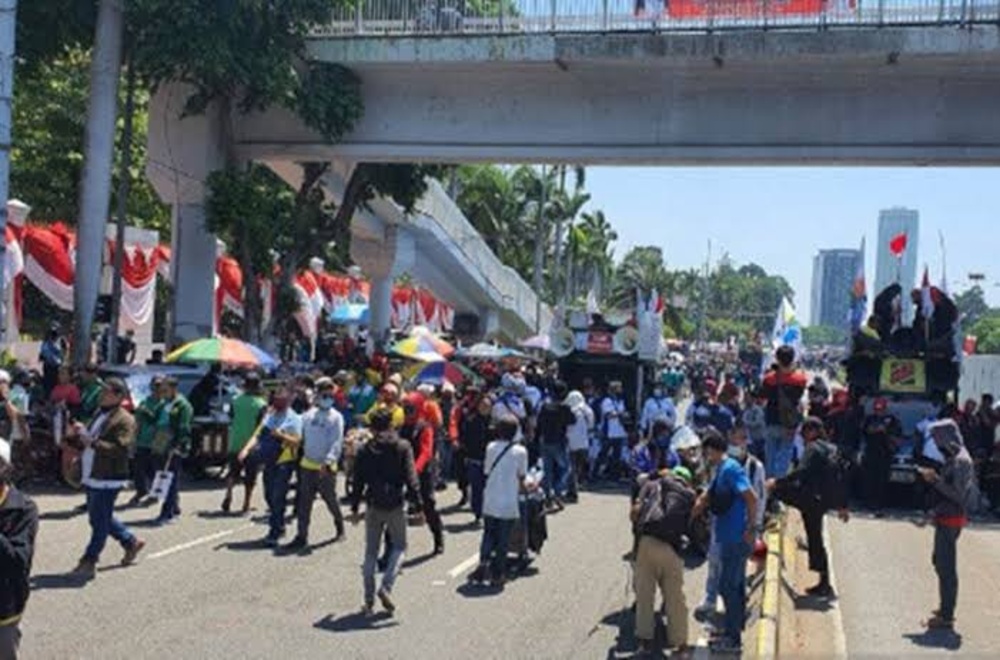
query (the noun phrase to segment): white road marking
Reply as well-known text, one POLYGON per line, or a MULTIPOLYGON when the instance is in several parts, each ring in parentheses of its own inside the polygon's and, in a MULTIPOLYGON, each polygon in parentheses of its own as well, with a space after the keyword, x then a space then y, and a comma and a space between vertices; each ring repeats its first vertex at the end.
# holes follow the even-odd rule
POLYGON ((447 584, 446 581, 442 580, 435 580, 433 581, 432 582, 432 586, 444 586, 447 584))
POLYGON ((477 552, 453 568, 448 572, 449 578, 454 579, 458 577, 474 567, 474 566, 478 565, 479 559, 479 555, 477 552))
POLYGON ((248 524, 235 528, 219 532, 206 536, 175 546, 166 549, 148 556, 146 560, 153 560, 161 558, 229 536, 237 532, 255 527, 255 524, 248 524))
MULTIPOLYGON (((837 658, 847 658, 848 656, 845 630, 844 628, 842 612, 840 607, 839 600, 833 600, 831 612, 833 619, 833 650, 832 657, 837 658)), ((824 524, 823 528, 824 544, 827 550, 829 579, 835 594, 839 594, 837 587, 837 583, 832 554, 832 546, 827 528, 828 526, 824 524)))

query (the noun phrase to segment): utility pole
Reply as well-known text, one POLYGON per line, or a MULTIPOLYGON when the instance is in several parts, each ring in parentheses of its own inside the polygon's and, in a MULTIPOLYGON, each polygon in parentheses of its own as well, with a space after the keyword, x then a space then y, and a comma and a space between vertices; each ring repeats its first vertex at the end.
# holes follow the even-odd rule
POLYGON ((541 168, 541 186, 537 213, 536 236, 535 242, 533 284, 536 294, 536 334, 541 334, 541 318, 543 284, 545 223, 544 215, 545 211, 547 192, 546 186, 547 182, 547 173, 544 163, 541 168))
POLYGON ((17 0, 0 0, 0 348, 6 348, 6 316, 13 311, 6 309, 7 293, 3 274, 6 267, 6 245, 7 203, 9 195, 11 136, 16 20, 17 0))
POLYGON ((712 249, 711 239, 708 240, 708 249, 703 274, 699 320, 698 340, 700 344, 704 346, 707 341, 707 308, 709 299, 710 287, 709 279, 710 277, 710 268, 712 249))

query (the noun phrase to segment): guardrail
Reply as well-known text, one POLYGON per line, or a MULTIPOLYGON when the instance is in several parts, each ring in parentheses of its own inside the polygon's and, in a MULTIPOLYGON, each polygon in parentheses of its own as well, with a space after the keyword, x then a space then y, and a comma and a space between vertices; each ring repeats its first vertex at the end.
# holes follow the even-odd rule
POLYGON ((679 32, 703 32, 757 29, 809 30, 842 27, 943 26, 1000 23, 1000 0, 526 0, 355 0, 338 10, 333 23, 313 29, 313 35, 330 37, 377 36, 509 35, 538 33, 679 32))

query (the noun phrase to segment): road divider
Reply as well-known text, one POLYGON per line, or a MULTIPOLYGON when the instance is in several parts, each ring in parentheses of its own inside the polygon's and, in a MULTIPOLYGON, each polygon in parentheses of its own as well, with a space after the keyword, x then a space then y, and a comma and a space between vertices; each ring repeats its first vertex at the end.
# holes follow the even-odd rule
POLYGON ((759 660, 774 660, 778 655, 778 633, 780 621, 782 574, 785 562, 784 553, 784 520, 780 520, 778 524, 767 531, 765 538, 768 549, 764 577, 760 619, 757 627, 756 656, 759 660))

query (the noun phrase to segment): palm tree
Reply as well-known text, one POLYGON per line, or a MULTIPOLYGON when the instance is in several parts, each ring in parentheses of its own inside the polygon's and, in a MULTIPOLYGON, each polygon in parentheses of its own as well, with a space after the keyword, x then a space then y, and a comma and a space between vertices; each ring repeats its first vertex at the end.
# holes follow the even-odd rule
POLYGON ((585 240, 581 247, 580 260, 580 268, 583 276, 582 281, 593 287, 599 294, 603 289, 603 285, 610 278, 613 268, 613 245, 618 237, 617 233, 613 230, 603 211, 597 210, 591 213, 586 213, 581 216, 581 222, 579 226, 583 233, 585 240))

